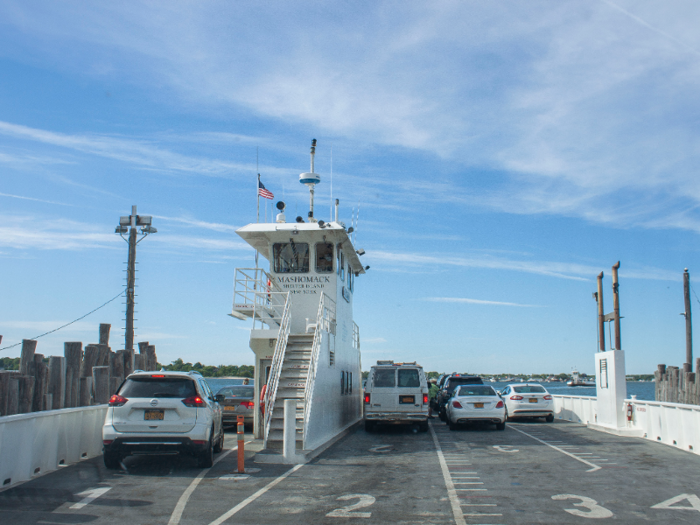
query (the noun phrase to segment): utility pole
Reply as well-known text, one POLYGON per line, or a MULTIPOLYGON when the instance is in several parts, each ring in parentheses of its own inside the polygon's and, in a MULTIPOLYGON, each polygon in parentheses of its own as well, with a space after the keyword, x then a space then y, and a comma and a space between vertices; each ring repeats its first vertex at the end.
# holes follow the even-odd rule
POLYGON ((601 352, 605 352, 605 340, 604 336, 605 332, 605 320, 603 300, 603 291, 602 282, 604 274, 601 270, 601 272, 597 277, 597 292, 598 314, 599 336, 599 349, 601 352))
POLYGON ((131 216, 124 216, 120 217, 119 225, 115 230, 128 244, 127 282, 126 299, 125 342, 125 350, 133 350, 134 334, 135 281, 136 245, 149 234, 157 232, 157 229, 151 226, 152 216, 137 216, 137 206, 133 205, 131 216), (143 236, 137 240, 138 232, 139 227, 143 236), (123 235, 128 232, 129 234, 128 241, 123 235))
POLYGON ((684 372, 692 372, 692 361, 693 357, 692 346, 692 335, 691 312, 690 289, 689 276, 688 269, 685 267, 683 276, 684 292, 685 312, 680 315, 684 315, 686 324, 686 361, 683 366, 684 372))

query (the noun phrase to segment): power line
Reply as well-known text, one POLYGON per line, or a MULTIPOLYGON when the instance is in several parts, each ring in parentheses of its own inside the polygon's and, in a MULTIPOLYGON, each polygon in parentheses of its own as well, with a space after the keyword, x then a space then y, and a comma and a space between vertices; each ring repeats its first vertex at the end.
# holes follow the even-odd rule
MULTIPOLYGON (((117 295, 100 306, 87 313, 80 317, 72 321, 57 328, 32 338, 30 339, 34 340, 50 334, 62 329, 82 319, 99 310, 108 304, 115 300, 121 296, 126 292, 126 288, 117 295)), ((21 342, 6 347, 0 348, 0 352, 1 351, 13 348, 22 344, 21 342)))

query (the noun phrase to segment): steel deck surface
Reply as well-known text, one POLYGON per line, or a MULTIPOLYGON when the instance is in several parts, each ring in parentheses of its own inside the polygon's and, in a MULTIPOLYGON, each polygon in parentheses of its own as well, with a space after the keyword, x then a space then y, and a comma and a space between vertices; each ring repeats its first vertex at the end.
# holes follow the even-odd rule
POLYGON ((191 525, 228 523, 260 525, 294 523, 325 524, 585 524, 591 519, 621 523, 700 523, 700 486, 698 479, 700 456, 639 439, 614 436, 568 422, 509 422, 505 431, 496 431, 492 425, 451 431, 436 418, 427 434, 390 426, 368 434, 359 427, 305 466, 257 464, 251 459, 262 444, 253 440, 246 445, 246 467, 252 471, 243 476, 236 475, 236 434, 227 434, 226 449, 211 469, 198 469, 192 458, 168 457, 129 457, 124 462, 125 470, 105 470, 101 455, 0 492, 0 524, 148 524, 191 525))

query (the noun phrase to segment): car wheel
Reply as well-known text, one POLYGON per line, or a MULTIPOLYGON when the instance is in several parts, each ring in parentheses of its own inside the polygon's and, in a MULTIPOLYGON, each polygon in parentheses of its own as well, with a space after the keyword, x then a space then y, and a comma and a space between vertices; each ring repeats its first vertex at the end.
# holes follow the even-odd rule
POLYGON ((505 430, 506 426, 506 421, 499 423, 496 424, 496 430, 501 431, 505 430))
POLYGON ((213 448, 213 452, 215 453, 219 453, 223 450, 224 446, 224 439, 225 439, 223 427, 222 425, 221 429, 220 436, 213 448))
POLYGON ((369 433, 369 432, 373 432, 373 431, 375 428, 375 423, 372 421, 365 421, 365 431, 369 433))
POLYGON ((198 460, 198 466, 201 468, 209 468, 213 466, 214 454, 214 448, 212 442, 213 435, 209 441, 205 450, 199 455, 198 460))
POLYGON ((119 454, 113 453, 105 452, 103 456, 105 467, 108 469, 119 469, 121 462, 121 458, 119 454))
POLYGON ((550 415, 546 416, 545 421, 548 423, 550 423, 554 421, 554 417, 553 414, 548 414, 550 415))

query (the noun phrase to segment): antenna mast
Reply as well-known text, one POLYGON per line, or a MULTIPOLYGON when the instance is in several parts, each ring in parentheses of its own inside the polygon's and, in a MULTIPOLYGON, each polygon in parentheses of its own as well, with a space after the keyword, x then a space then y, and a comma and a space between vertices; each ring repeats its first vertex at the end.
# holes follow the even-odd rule
POLYGON ((315 149, 317 141, 313 138, 310 153, 310 173, 302 173, 299 177, 300 182, 308 187, 310 192, 310 210, 308 216, 310 222, 317 222, 314 218, 314 193, 315 185, 320 182, 320 176, 314 172, 315 149))

